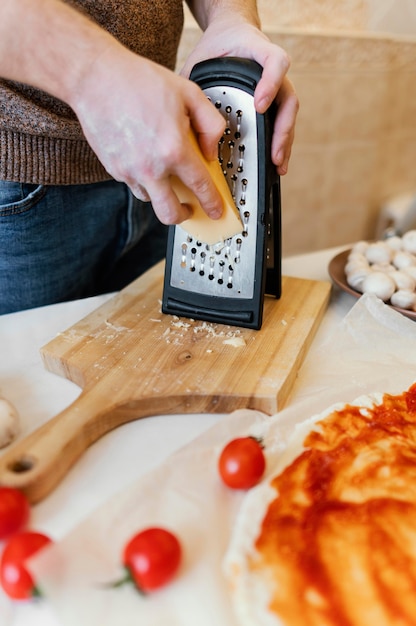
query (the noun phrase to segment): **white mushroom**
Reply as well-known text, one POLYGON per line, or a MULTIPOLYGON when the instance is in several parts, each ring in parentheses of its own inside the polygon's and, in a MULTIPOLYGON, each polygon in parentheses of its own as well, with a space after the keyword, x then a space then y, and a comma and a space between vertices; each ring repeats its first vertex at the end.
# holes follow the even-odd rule
POLYGON ((371 273, 371 269, 369 267, 365 267, 359 268, 359 267, 346 274, 346 279, 349 286, 358 291, 362 292, 362 288, 364 279, 371 273))
POLYGON ((392 260, 393 253, 392 249, 385 243, 381 241, 377 242, 369 245, 365 253, 366 258, 370 264, 377 263, 388 263, 392 260))
POLYGON ((401 271, 406 274, 412 277, 415 281, 416 283, 416 265, 410 265, 408 266, 403 268, 401 271))
POLYGON ((387 274, 380 272, 371 272, 364 280, 362 286, 363 293, 372 293, 385 302, 389 300, 395 291, 396 286, 394 281, 389 274, 387 274))
POLYGON ((396 270, 395 266, 389 263, 375 263, 371 265, 371 269, 374 271, 378 271, 386 273, 388 273, 396 271, 396 270))
POLYGON ((416 253, 416 230, 410 230, 405 233, 402 237, 402 241, 403 247, 404 250, 414 254, 416 253))
POLYGON ((414 291, 416 287, 416 280, 409 274, 403 270, 397 270, 390 273, 390 275, 394 280, 396 285, 396 289, 400 290, 402 289, 410 291, 414 291))
POLYGON ((366 251, 370 244, 366 241, 362 240, 355 243, 352 248, 352 252, 356 252, 361 254, 365 254, 366 251))
POLYGON ((397 251, 402 250, 403 245, 402 242, 402 238, 399 236, 391 236, 393 237, 388 237, 385 241, 385 242, 392 250, 397 251))
POLYGON ((413 291, 401 289, 394 293, 391 297, 391 304, 394 306, 405 309, 409 309, 411 310, 415 307, 416 303, 416 295, 413 291))
POLYGON ((0 449, 8 445, 12 442, 19 432, 19 419, 18 414, 14 406, 7 400, 3 398, 0 398, 0 449))
POLYGON ((409 266, 416 265, 416 257, 410 253, 406 251, 400 251, 395 254, 393 259, 393 263, 397 269, 402 269, 409 266))
POLYGON ((351 258, 350 256, 345 266, 345 273, 347 274, 358 269, 363 269, 363 268, 367 269, 371 268, 365 257, 359 258, 351 258))

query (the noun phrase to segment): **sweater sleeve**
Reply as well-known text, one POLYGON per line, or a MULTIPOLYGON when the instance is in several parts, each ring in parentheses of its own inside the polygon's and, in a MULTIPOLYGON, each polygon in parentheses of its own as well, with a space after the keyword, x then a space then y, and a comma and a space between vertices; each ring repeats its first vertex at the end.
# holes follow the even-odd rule
MULTIPOLYGON (((110 178, 86 141, 74 112, 68 105, 44 92, 27 85, 0 79, 0 179, 35 184, 76 184, 96 182, 110 178)), ((84 12, 132 51, 173 70, 176 63, 176 57, 183 26, 183 8, 181 0, 65 0, 84 12)))

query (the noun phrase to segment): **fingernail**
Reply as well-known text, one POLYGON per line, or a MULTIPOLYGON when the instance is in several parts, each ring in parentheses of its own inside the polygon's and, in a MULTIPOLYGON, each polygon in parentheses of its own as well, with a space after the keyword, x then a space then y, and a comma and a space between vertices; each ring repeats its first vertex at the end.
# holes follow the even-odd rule
POLYGON ((286 159, 285 161, 282 165, 278 166, 278 172, 280 175, 284 175, 287 174, 288 170, 288 162, 286 159))
POLYGON ((219 219, 222 215, 222 209, 214 209, 209 212, 209 217, 214 220, 219 219))
POLYGON ((267 110, 268 106, 268 101, 265 97, 257 102, 256 107, 257 112, 262 113, 263 113, 267 110))

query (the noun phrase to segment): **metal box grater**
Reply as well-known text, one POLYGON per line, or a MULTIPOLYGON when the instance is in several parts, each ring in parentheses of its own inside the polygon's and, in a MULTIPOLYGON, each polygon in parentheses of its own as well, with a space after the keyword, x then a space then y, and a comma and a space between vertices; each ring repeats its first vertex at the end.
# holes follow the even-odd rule
POLYGON ((162 305, 162 313, 256 329, 262 326, 264 293, 280 298, 281 292, 281 226, 280 179, 271 160, 271 141, 274 119, 274 109, 262 114, 256 113, 254 106, 254 90, 261 76, 262 67, 254 61, 232 57, 224 57, 201 62, 193 68, 191 76, 226 119, 226 129, 219 143, 218 157, 242 221, 242 232, 216 245, 208 245, 201 241, 196 241, 179 225, 169 227, 162 305))

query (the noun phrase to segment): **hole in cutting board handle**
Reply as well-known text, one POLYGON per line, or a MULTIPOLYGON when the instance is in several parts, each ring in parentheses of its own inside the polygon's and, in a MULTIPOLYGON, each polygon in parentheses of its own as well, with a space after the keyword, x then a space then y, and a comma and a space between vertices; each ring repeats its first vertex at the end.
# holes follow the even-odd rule
POLYGON ((31 470, 36 464, 36 459, 32 457, 27 457, 23 456, 20 458, 15 460, 7 466, 11 472, 19 474, 24 473, 31 470))

